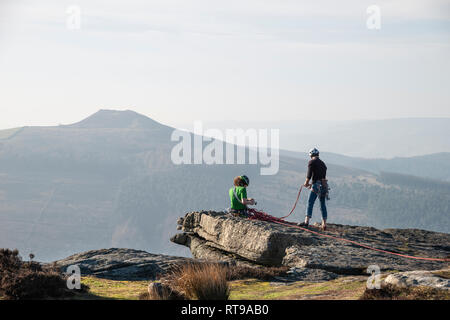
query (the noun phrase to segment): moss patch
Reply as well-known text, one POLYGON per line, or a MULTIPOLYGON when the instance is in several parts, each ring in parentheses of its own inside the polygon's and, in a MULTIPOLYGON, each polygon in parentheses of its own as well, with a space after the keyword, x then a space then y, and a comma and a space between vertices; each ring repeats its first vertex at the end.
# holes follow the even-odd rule
POLYGON ((274 300, 281 299, 336 299, 351 300, 358 299, 363 293, 366 287, 366 277, 345 277, 338 279, 324 282, 316 283, 299 281, 287 284, 282 284, 264 281, 255 280, 235 281, 231 282, 231 292, 230 299, 235 300, 264 299, 274 300))
POLYGON ((85 299, 106 299, 129 300, 138 300, 141 293, 146 292, 148 287, 149 281, 122 281, 99 278, 91 276, 86 276, 81 279, 82 284, 89 286, 89 295, 83 296, 80 298, 85 299))

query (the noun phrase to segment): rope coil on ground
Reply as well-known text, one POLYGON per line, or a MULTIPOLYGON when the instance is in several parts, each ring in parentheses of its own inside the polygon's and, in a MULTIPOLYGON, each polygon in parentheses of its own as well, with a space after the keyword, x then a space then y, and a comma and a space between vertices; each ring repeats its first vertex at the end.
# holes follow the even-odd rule
POLYGON ((247 211, 252 214, 248 218, 252 220, 257 220, 271 222, 290 227, 292 227, 315 234, 320 236, 334 239, 340 241, 348 242, 361 247, 372 250, 384 253, 398 256, 411 259, 433 261, 450 262, 450 259, 440 258, 431 258, 412 256, 389 251, 372 247, 355 241, 326 234, 320 233, 297 225, 297 224, 283 220, 288 217, 293 213, 300 198, 301 192, 303 188, 303 184, 299 190, 295 203, 289 214, 285 216, 280 218, 272 216, 263 211, 261 211, 251 208, 247 211))

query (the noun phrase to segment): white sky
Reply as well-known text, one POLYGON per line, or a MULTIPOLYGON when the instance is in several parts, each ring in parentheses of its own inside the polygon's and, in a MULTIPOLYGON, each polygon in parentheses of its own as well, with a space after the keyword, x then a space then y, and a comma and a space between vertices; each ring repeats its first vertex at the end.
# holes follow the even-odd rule
POLYGON ((389 0, 383 1, 349 0, 306 1, 292 0, 126 0, 38 0, 0 0, 0 129, 26 125, 48 125, 74 123, 102 108, 117 109, 132 109, 166 124, 191 123, 195 120, 213 121, 243 119, 267 121, 305 119, 349 120, 406 117, 450 117, 450 2, 446 0, 389 0), (374 4, 381 8, 381 30, 370 30, 366 28, 367 7, 374 4), (81 8, 81 30, 71 30, 66 27, 67 9, 71 4, 81 8))

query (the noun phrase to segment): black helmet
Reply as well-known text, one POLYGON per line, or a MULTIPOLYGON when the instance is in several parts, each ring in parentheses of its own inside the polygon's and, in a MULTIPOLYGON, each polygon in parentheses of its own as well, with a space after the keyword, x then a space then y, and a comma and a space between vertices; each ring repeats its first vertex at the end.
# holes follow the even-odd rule
POLYGON ((310 150, 309 153, 310 156, 318 156, 319 154, 319 150, 315 148, 314 148, 310 150))
POLYGON ((249 178, 245 175, 244 175, 240 176, 240 177, 248 187, 249 183, 249 178))

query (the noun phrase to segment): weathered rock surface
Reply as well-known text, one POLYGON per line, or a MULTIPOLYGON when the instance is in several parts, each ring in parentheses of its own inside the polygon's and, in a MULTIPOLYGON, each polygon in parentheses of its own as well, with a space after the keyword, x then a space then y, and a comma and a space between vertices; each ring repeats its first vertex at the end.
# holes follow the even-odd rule
POLYGON ((148 286, 148 293, 150 297, 157 297, 158 300, 184 300, 187 298, 178 292, 173 290, 170 286, 164 283, 156 282, 150 282, 148 286))
POLYGON ((158 254, 152 254, 144 251, 131 249, 112 248, 106 249, 94 250, 76 254, 61 260, 55 261, 56 265, 64 271, 71 265, 79 265, 82 275, 94 275, 99 277, 103 277, 111 279, 124 280, 142 280, 155 279, 157 275, 165 273, 168 269, 176 264, 187 262, 193 260, 188 258, 170 256, 158 254))
POLYGON ((441 270, 440 272, 430 271, 412 271, 396 273, 390 275, 383 281, 386 283, 402 287, 419 286, 425 286, 445 290, 450 290, 450 278, 443 276, 443 274, 450 274, 450 269, 445 270, 441 270))
POLYGON ((319 282, 332 280, 338 278, 339 275, 335 274, 335 273, 320 269, 302 268, 292 267, 287 273, 287 277, 280 278, 285 281, 298 281, 319 282))
MULTIPOLYGON (((64 272, 69 265, 79 265, 82 274, 121 280, 142 280, 155 279, 158 274, 163 274, 173 266, 195 260, 200 261, 205 260, 250 266, 287 266, 292 267, 283 281, 325 281, 334 279, 342 274, 367 275, 366 270, 369 265, 378 265, 382 271, 395 270, 402 272, 387 276, 385 281, 398 285, 425 285, 442 288, 449 288, 449 280, 444 277, 439 277, 428 271, 449 268, 449 262, 442 262, 410 259, 363 248, 350 243, 323 237, 294 227, 233 217, 221 212, 204 211, 188 213, 177 221, 182 232, 175 235, 171 240, 176 243, 189 247, 194 259, 155 254, 139 250, 117 248, 94 250, 77 254, 55 262, 64 272), (414 270, 424 271, 405 272, 414 270)), ((356 241, 373 247, 403 254, 423 257, 450 258, 450 234, 413 229, 393 229, 379 230, 367 227, 336 225, 331 224, 326 234, 356 241)))
MULTIPOLYGON (((378 265, 381 270, 397 270, 401 271, 420 270, 432 270, 441 269, 449 266, 449 262, 442 262, 410 259, 363 248, 354 244, 324 237, 293 227, 266 222, 233 217, 223 212, 202 211, 188 213, 177 221, 183 232, 172 237, 170 241, 189 247, 194 257, 209 260, 234 261, 239 264, 253 264, 271 266, 279 266, 283 265, 300 268, 319 269, 339 274, 364 274, 369 265, 378 265)), ((379 230, 370 227, 352 226, 330 224, 326 234, 359 242, 376 248, 407 255, 438 258, 450 258, 450 234, 413 229, 393 229, 379 230)))

